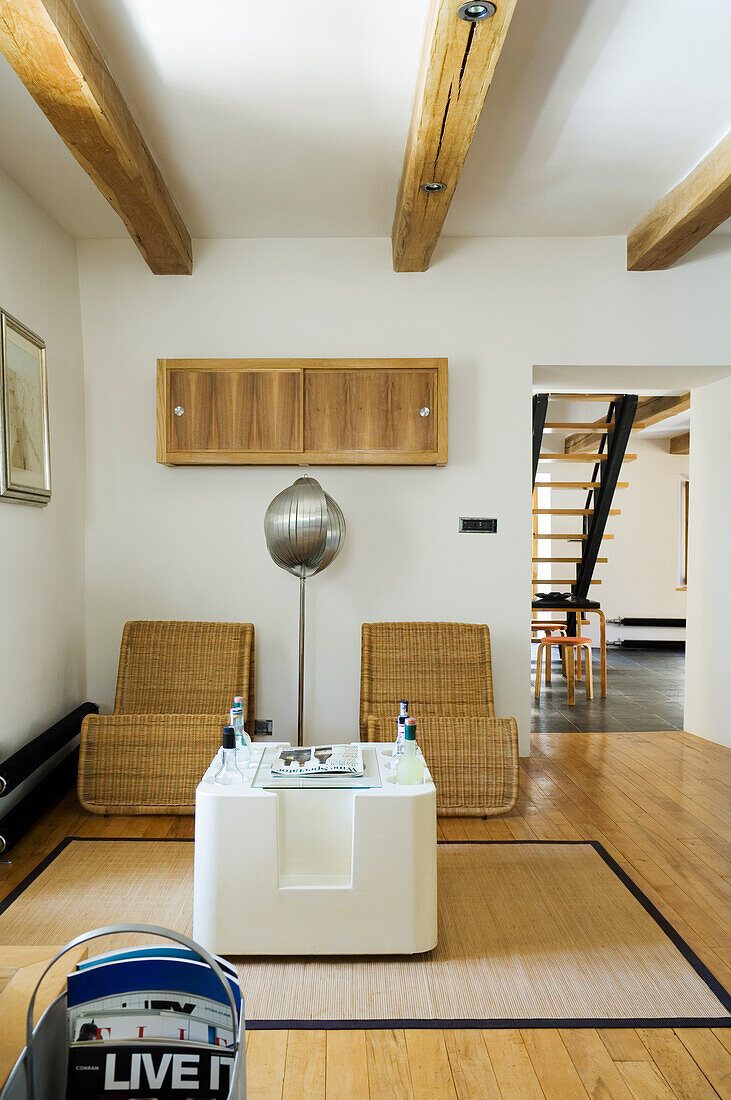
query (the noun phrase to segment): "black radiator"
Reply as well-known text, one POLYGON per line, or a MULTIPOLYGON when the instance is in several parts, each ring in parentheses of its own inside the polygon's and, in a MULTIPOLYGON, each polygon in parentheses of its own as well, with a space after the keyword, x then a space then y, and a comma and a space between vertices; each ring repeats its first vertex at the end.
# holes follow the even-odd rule
POLYGON ((609 620, 606 622, 616 625, 635 627, 686 628, 686 619, 682 618, 662 618, 640 617, 621 617, 609 620))
POLYGON ((77 775, 79 752, 78 746, 68 755, 9 812, 0 821, 0 853, 5 853, 13 847, 52 804, 56 801, 74 784, 77 775))
MULTIPOLYGON (((97 704, 86 702, 17 751, 0 764, 0 814, 3 808, 2 799, 31 777, 35 771, 78 736, 85 715, 99 713, 97 704)), ((16 843, 55 798, 66 791, 76 777, 78 764, 78 747, 64 758, 6 814, 0 820, 0 852, 5 852, 16 843)))
MULTIPOLYGON (((635 636, 623 637, 610 642, 611 645, 629 649, 662 649, 680 651, 685 651, 685 641, 681 638, 670 636, 656 638, 642 636, 635 636)), ((607 626, 634 628, 645 628, 645 630, 660 629, 684 629, 687 621, 683 618, 641 617, 618 617, 607 620, 607 626)))
POLYGON ((89 714, 97 714, 99 709, 96 704, 86 702, 67 715, 58 722, 22 747, 0 764, 0 797, 7 795, 32 775, 32 773, 78 735, 84 717, 89 714))

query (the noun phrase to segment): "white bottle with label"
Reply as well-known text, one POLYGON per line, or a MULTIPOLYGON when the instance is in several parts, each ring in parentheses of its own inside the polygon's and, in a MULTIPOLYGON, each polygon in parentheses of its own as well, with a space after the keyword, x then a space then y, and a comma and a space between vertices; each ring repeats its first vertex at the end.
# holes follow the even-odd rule
POLYGON ((397 721, 397 734, 391 755, 391 766, 394 773, 399 756, 403 753, 404 743, 404 725, 408 715, 408 701, 402 699, 399 704, 399 715, 397 721))
POLYGON ((234 706, 240 708, 242 713, 241 731, 242 740, 247 746, 251 747, 252 743, 251 737, 245 728, 246 713, 245 710, 245 701, 244 697, 238 696, 234 698, 234 706))
POLYGON ((244 727, 244 718, 243 701, 241 697, 237 697, 234 703, 234 707, 230 709, 230 724, 234 728, 237 754, 237 759, 240 764, 245 766, 249 763, 251 755, 251 740, 244 727))
POLYGON ((404 727, 404 748, 397 760, 395 778, 398 785, 411 785, 422 784, 424 780, 424 760, 417 752, 416 737, 416 719, 407 717, 404 727))

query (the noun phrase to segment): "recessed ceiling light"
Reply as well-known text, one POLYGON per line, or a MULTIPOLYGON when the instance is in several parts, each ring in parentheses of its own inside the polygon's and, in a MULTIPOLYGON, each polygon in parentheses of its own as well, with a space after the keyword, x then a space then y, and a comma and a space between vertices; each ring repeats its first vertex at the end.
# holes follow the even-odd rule
POLYGON ((428 194, 435 194, 446 190, 446 184, 442 182, 431 181, 423 184, 422 183, 421 190, 428 194))
POLYGON ((472 23, 476 23, 492 17, 496 11, 496 5, 488 0, 485 2, 470 2, 462 4, 458 10, 458 17, 463 20, 472 23))

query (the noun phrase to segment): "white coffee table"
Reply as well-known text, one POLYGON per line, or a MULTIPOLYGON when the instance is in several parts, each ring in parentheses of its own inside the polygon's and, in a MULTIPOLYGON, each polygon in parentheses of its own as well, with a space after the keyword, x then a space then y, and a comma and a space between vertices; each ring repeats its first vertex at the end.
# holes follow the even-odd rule
POLYGON ((436 871, 436 791, 428 770, 423 785, 403 787, 394 783, 390 769, 390 745, 363 745, 366 775, 361 779, 297 780, 298 786, 278 786, 282 781, 270 776, 269 765, 281 744, 253 748, 257 758, 242 787, 226 788, 213 784, 214 765, 207 771, 196 791, 194 894, 194 938, 211 951, 226 955, 408 954, 429 951, 437 942, 436 871))

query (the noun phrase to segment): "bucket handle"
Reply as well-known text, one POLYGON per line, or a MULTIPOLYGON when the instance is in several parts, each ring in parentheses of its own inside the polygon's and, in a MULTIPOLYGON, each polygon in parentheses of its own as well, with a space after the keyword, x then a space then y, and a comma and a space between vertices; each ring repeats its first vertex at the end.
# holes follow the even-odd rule
POLYGON ((238 1014, 235 1001, 229 983, 216 959, 204 948, 185 935, 159 926, 142 924, 122 924, 108 926, 84 933, 67 943, 47 964, 34 989, 30 999, 26 1022, 26 1068, 27 1100, 35 1100, 33 1060, 33 1022, 36 997, 43 980, 53 966, 67 953, 77 946, 103 936, 126 933, 136 933, 160 937, 171 940, 191 950, 212 969, 225 991, 232 1014, 233 1030, 233 1052, 235 1061, 239 1051, 238 1034, 238 1014))

